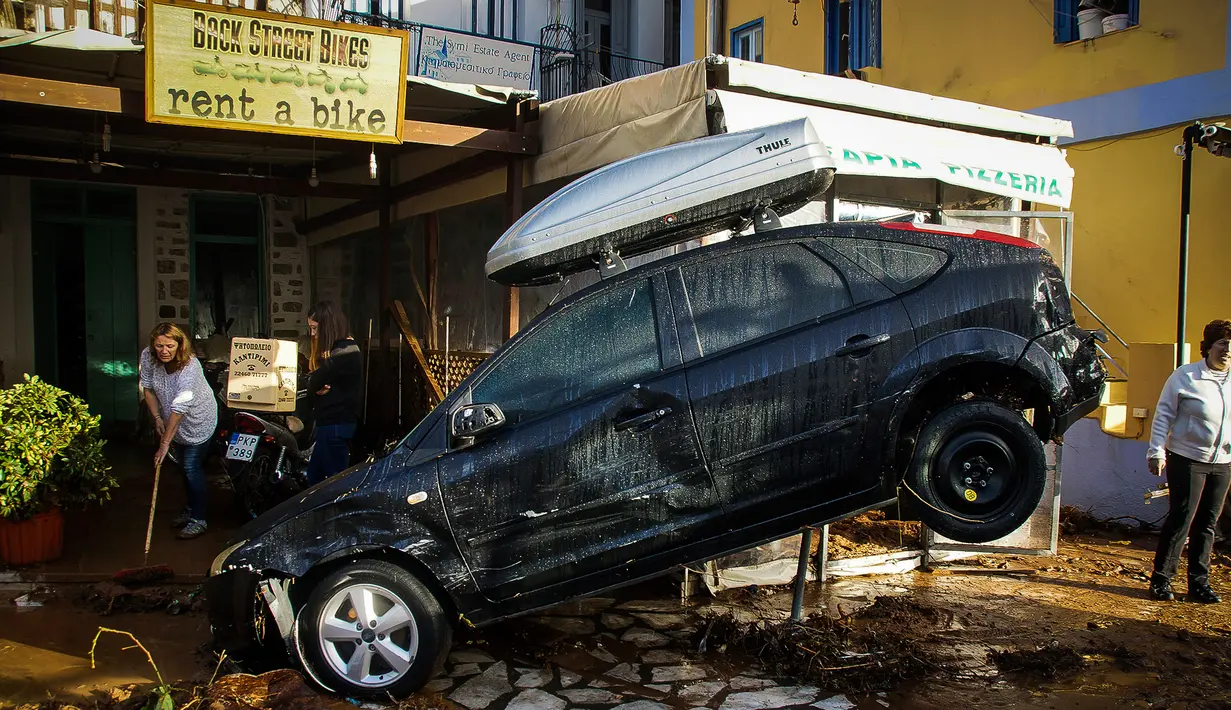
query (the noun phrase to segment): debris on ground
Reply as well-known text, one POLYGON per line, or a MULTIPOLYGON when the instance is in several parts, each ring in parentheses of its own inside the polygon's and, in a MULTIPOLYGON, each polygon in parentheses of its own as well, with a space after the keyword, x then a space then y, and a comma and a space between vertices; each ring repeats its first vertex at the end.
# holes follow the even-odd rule
POLYGON ((921 543, 921 524, 916 521, 906 521, 889 518, 884 510, 875 510, 831 524, 829 535, 829 559, 844 559, 871 556, 909 549, 918 549, 921 543))
POLYGON ((988 658, 1003 672, 1035 674, 1050 681, 1073 676, 1086 667, 1086 662, 1080 653, 1068 646, 1053 643, 1043 648, 1006 651, 991 651, 988 658))
POLYGON ((190 612, 200 612, 204 610, 204 599, 199 590, 187 591, 158 586, 132 588, 112 582, 101 582, 85 588, 79 600, 86 607, 103 616, 124 612, 143 613, 162 611, 172 614, 180 614, 190 612))
POLYGON ((893 688, 900 680, 922 677, 945 668, 920 641, 932 632, 947 627, 953 614, 905 598, 884 596, 852 615, 836 618, 814 613, 801 623, 775 620, 764 620, 741 623, 728 613, 715 616, 695 634, 695 646, 703 652, 736 653, 751 656, 773 675, 807 681, 829 690, 859 693, 893 688))

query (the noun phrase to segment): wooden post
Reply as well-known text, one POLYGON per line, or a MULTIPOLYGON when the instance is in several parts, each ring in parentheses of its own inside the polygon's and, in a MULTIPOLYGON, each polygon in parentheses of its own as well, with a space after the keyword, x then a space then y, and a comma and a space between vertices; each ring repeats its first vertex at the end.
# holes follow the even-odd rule
MULTIPOLYGON (((506 222, 509 227, 523 215, 524 161, 520 159, 509 160, 507 171, 506 198, 506 222)), ((516 287, 507 287, 505 297, 503 320, 504 326, 504 336, 507 340, 516 334, 520 325, 519 294, 516 287)), ((524 131, 526 118, 526 102, 520 100, 515 107, 515 130, 518 134, 524 131)))
POLYGON ((434 211, 425 214, 425 229, 426 293, 429 322, 428 326, 428 345, 430 349, 438 349, 438 274, 439 228, 438 213, 434 211))

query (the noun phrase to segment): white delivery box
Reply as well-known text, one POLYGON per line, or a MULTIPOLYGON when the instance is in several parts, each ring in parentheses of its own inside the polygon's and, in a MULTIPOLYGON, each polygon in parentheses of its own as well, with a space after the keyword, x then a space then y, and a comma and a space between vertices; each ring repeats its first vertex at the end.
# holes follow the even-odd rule
POLYGON ((292 341, 235 337, 231 342, 226 400, 229 407, 267 412, 291 412, 295 410, 297 383, 297 344, 292 341))

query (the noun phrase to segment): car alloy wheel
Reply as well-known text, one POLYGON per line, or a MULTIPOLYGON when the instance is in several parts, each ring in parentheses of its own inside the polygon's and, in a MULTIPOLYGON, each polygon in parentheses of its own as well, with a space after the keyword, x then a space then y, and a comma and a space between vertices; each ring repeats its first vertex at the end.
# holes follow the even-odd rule
POLYGON ((418 654, 419 634, 417 625, 406 603, 390 590, 374 584, 357 584, 339 589, 326 603, 317 625, 317 634, 322 654, 332 670, 358 686, 369 688, 380 688, 394 683, 406 673, 418 654))

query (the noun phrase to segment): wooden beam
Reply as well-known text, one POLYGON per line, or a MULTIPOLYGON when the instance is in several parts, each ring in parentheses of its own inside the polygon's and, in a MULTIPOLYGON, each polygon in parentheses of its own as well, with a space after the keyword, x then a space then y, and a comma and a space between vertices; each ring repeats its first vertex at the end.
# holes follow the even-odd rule
POLYGON ((433 375, 419 342, 413 333, 403 304, 398 300, 394 300, 392 306, 392 313, 397 324, 404 336, 425 377, 436 403, 443 401, 444 393, 433 375))
MULTIPOLYGON (((392 200, 395 204, 411 197, 481 175, 499 167, 507 162, 507 155, 488 152, 469 157, 392 187, 392 200)), ((298 222, 296 226, 301 234, 308 235, 330 226, 373 212, 379 208, 379 199, 355 202, 298 222)))
MULTIPOLYGON (((180 170, 212 174, 245 174, 251 163, 243 156, 208 158, 185 154, 125 149, 115 149, 105 153, 97 146, 98 138, 87 136, 80 140, 69 142, 51 142, 19 140, 0 134, 0 153, 17 158, 25 157, 75 161, 88 160, 92 152, 98 151, 102 161, 122 164, 126 168, 180 170)), ((300 178, 307 179, 310 164, 304 163, 278 164, 261 163, 258 167, 263 177, 300 178)))
POLYGON ((378 156, 380 172, 379 176, 380 184, 381 202, 379 210, 379 253, 380 257, 378 288, 378 293, 381 306, 380 333, 382 351, 389 346, 390 299, 391 223, 392 202, 390 194, 391 176, 391 161, 387 150, 382 149, 378 156))
POLYGON ((428 341, 430 349, 438 349, 438 277, 439 225, 438 214, 435 210, 425 215, 425 252, 427 291, 426 298, 430 329, 428 333, 428 341))
POLYGON ((311 196, 344 199, 371 199, 379 195, 379 188, 341 183, 322 183, 313 189, 305 179, 267 178, 238 175, 221 175, 162 169, 123 168, 104 165, 100 173, 94 174, 85 163, 76 163, 0 158, 0 175, 12 175, 44 179, 65 180, 110 184, 175 187, 191 189, 287 196, 311 196))
POLYGON ((511 131, 418 121, 405 120, 403 131, 403 142, 465 148, 528 155, 538 154, 539 149, 538 138, 519 131, 515 132, 511 131))
MULTIPOLYGON (((506 223, 510 228, 524 213, 523 195, 524 171, 525 159, 513 158, 508 163, 506 173, 506 223)), ((516 286, 506 287, 503 318, 505 340, 511 338, 519 331, 520 323, 519 292, 516 286)), ((518 133, 524 131, 526 115, 524 111, 528 108, 524 102, 519 102, 516 108, 514 129, 518 133)))
POLYGON ((0 100, 5 101, 46 106, 80 109, 111 113, 122 113, 125 107, 122 92, 118 87, 75 83, 6 74, 0 74, 0 100))

